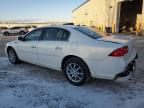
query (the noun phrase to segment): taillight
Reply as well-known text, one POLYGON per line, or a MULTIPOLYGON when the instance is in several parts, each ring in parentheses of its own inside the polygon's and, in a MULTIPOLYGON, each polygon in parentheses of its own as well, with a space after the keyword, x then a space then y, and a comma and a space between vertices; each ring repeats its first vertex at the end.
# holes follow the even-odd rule
POLYGON ((118 57, 124 56, 124 55, 128 53, 128 46, 123 46, 125 47, 119 48, 117 49, 112 52, 109 56, 118 57))

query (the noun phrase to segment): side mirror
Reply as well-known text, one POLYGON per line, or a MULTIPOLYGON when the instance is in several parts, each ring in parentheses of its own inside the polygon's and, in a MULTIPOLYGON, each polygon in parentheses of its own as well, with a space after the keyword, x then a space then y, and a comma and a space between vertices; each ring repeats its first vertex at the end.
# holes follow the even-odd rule
POLYGON ((17 40, 22 41, 24 41, 24 38, 21 36, 20 35, 17 39, 17 40))

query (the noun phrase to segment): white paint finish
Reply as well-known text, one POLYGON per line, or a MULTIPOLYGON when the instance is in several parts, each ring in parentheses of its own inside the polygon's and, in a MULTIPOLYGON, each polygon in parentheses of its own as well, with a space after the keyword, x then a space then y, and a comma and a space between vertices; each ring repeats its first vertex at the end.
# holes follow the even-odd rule
POLYGON ((43 65, 59 69, 60 71, 61 63, 61 62, 64 57, 65 50, 71 50, 69 49, 70 47, 70 46, 68 42, 64 42, 50 41, 40 41, 38 45, 38 57, 41 65, 43 65))
POLYGON ((18 41, 14 44, 16 44, 16 47, 17 53, 20 59, 24 60, 25 61, 33 63, 34 62, 35 63, 39 63, 37 58, 38 58, 37 52, 38 42, 36 41, 26 41, 28 42, 24 41, 26 42, 20 41, 18 41))
POLYGON ((117 39, 114 37, 106 37, 98 39, 93 39, 73 29, 73 28, 77 26, 56 26, 54 27, 61 28, 62 28, 70 31, 71 33, 70 37, 68 41, 36 41, 28 42, 22 41, 24 42, 19 41, 8 43, 6 47, 11 46, 15 49, 20 59, 31 63, 36 64, 54 69, 59 70, 61 69, 61 65, 63 58, 69 55, 73 55, 83 59, 88 66, 90 70, 92 77, 97 78, 112 79, 119 73, 123 72, 128 64, 134 59, 136 55, 136 51, 133 47, 132 40, 130 39, 117 39), (129 47, 129 53, 123 57, 112 57, 108 56, 109 54, 115 50, 124 46, 126 45, 130 46, 129 47), (36 46, 36 48, 31 48, 31 46, 36 46))

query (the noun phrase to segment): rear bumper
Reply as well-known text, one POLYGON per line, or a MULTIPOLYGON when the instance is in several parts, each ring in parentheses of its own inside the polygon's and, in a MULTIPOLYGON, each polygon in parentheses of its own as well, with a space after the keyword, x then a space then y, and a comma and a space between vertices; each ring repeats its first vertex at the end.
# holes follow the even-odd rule
POLYGON ((84 59, 84 60, 87 64, 90 70, 91 74, 92 77, 95 78, 105 79, 112 80, 116 79, 118 75, 119 74, 124 72, 124 74, 127 74, 123 76, 129 75, 129 73, 127 73, 127 70, 130 70, 126 67, 129 67, 129 64, 139 56, 135 56, 137 55, 135 49, 131 52, 131 54, 128 58, 118 57, 119 58, 111 57, 109 56, 101 60, 95 59, 84 59))
POLYGON ((136 59, 138 59, 138 54, 136 54, 136 56, 127 66, 124 71, 118 74, 114 77, 114 80, 116 80, 120 78, 130 76, 128 75, 133 75, 134 71, 135 73, 136 67, 136 59))

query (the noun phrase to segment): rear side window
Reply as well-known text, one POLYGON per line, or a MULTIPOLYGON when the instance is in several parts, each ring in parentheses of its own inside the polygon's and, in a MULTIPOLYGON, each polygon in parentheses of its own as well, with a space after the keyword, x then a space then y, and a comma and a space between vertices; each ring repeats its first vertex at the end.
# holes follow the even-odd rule
POLYGON ((18 29, 22 28, 20 27, 12 27, 11 30, 18 29))
POLYGON ((73 28, 76 30, 94 39, 101 38, 102 36, 95 31, 87 27, 75 27, 77 28, 73 28))
POLYGON ((68 39, 70 34, 69 31, 63 29, 57 28, 47 28, 44 30, 43 39, 41 40, 54 41, 67 41, 68 39))

